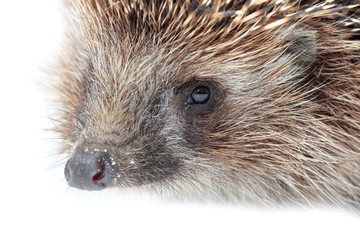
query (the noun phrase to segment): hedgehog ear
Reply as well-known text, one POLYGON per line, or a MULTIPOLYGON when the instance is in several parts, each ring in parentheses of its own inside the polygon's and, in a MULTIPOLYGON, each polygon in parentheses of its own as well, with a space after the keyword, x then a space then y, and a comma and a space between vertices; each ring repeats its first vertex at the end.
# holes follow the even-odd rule
POLYGON ((307 65, 313 63, 317 57, 318 50, 317 49, 317 36, 316 31, 312 30, 307 27, 299 27, 301 28, 294 29, 287 34, 285 38, 286 45, 286 49, 285 53, 290 54, 294 58, 296 63, 303 64, 307 65))

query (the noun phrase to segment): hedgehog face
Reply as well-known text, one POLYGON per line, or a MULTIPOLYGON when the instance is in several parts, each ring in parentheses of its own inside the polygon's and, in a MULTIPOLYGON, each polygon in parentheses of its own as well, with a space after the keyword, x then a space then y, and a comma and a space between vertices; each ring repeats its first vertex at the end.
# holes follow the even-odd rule
MULTIPOLYGON (((173 41, 166 42, 146 36, 141 37, 134 43, 121 39, 112 41, 108 38, 92 39, 97 36, 89 35, 87 41, 88 70, 84 74, 85 96, 78 108, 75 138, 71 142, 72 154, 65 168, 65 176, 70 186, 88 190, 96 190, 114 186, 138 186, 155 183, 164 184, 184 178, 197 178, 196 172, 202 173, 206 167, 210 168, 214 165, 233 164, 224 151, 237 151, 234 157, 244 151, 238 146, 249 145, 249 141, 239 142, 243 134, 249 134, 249 129, 254 132, 256 120, 248 122, 248 118, 256 118, 262 115, 251 111, 251 106, 260 101, 268 101, 270 107, 278 92, 285 88, 286 83, 270 84, 280 79, 301 78, 305 70, 300 60, 294 61, 294 56, 310 46, 303 43, 296 51, 286 47, 273 46, 272 55, 263 56, 261 46, 248 49, 244 45, 214 58, 209 41, 202 41, 203 51, 188 45, 179 51, 173 41), (262 92, 258 90, 258 83, 265 85, 262 92), (259 57, 262 57, 263 64, 259 65, 259 57), (235 53, 240 56, 232 59, 235 53), (96 41, 96 46, 89 45, 96 41)), ((297 42, 302 42, 300 36, 297 42)))

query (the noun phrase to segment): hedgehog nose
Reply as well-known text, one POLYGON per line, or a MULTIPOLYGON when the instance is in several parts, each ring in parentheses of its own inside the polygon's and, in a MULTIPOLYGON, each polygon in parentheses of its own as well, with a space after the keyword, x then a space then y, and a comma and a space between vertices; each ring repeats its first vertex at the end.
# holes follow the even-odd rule
POLYGON ((79 189, 88 190, 100 190, 105 188, 111 185, 113 179, 110 168, 110 157, 109 153, 105 152, 97 151, 82 147, 77 147, 73 155, 68 161, 65 167, 65 177, 70 187, 74 187, 79 189))

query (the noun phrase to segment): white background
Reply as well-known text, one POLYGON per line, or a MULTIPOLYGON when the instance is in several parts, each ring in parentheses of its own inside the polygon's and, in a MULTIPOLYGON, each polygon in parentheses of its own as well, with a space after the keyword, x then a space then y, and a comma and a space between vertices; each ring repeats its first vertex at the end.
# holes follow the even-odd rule
POLYGON ((144 196, 124 196, 117 192, 99 192, 91 193, 69 190, 63 177, 64 164, 51 168, 59 160, 59 156, 51 156, 55 151, 56 145, 42 129, 48 127, 50 123, 47 117, 46 93, 36 81, 40 73, 39 68, 51 60, 54 52, 59 51, 58 46, 62 28, 59 3, 54 0, 1 0, 0 9, 0 152, 0 239, 347 239, 360 239, 360 216, 352 213, 333 209, 309 210, 269 210, 213 205, 168 203, 144 196))

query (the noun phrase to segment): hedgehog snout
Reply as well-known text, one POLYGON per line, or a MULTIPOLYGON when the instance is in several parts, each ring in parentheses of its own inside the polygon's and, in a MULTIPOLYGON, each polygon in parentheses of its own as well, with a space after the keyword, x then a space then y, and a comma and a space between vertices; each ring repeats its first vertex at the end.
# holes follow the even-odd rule
POLYGON ((114 173, 115 171, 111 163, 112 159, 111 154, 105 150, 95 149, 91 149, 87 147, 77 147, 74 153, 71 157, 66 164, 65 169, 65 177, 70 187, 86 190, 101 190, 109 186, 113 185, 114 173))

